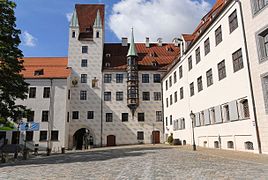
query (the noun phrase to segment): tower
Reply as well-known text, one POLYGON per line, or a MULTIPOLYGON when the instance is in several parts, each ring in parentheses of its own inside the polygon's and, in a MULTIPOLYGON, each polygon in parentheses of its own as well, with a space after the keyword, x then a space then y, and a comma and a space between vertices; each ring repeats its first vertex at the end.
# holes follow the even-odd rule
POLYGON ((137 56, 134 40, 133 27, 132 30, 131 40, 127 56, 127 104, 131 111, 133 117, 136 110, 139 105, 139 89, 138 70, 138 63, 137 59, 138 55, 137 56))

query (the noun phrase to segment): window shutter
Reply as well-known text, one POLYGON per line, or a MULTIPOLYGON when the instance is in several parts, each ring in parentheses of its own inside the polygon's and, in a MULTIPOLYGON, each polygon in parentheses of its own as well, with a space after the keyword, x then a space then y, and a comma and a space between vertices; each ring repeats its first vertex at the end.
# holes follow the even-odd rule
POLYGON ((237 102, 235 101, 230 102, 228 103, 229 107, 230 120, 233 121, 238 120, 238 113, 237 102))
POLYGON ((222 121, 222 117, 221 106, 216 106, 215 109, 215 123, 221 123, 222 121))
POLYGON ((196 123, 195 124, 197 127, 200 126, 200 113, 196 113, 195 115, 195 119, 196 123))
POLYGON ((204 118, 205 125, 207 125, 211 124, 210 121, 209 110, 208 109, 204 111, 204 117, 205 119, 204 118))

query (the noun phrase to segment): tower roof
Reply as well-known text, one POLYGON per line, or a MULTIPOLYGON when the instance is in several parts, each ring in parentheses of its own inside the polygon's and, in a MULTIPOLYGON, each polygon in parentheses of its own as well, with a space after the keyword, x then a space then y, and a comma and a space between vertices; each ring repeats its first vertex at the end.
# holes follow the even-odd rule
POLYGON ((132 56, 138 56, 136 52, 135 41, 134 43, 134 38, 133 27, 132 30, 131 40, 128 52, 127 57, 132 56))

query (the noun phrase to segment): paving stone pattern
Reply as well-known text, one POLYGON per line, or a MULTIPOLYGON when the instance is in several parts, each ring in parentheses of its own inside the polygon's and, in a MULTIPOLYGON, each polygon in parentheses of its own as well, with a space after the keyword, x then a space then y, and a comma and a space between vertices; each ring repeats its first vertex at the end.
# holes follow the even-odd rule
POLYGON ((40 157, 33 159, 12 163, 0 164, 0 179, 69 179, 92 179, 111 180, 116 179, 121 180, 136 179, 147 180, 156 179, 156 180, 185 179, 268 179, 268 162, 259 162, 247 160, 233 160, 229 158, 212 155, 183 149, 166 146, 150 146, 132 146, 96 149, 85 152, 72 152, 62 155, 53 155, 49 157, 40 157))

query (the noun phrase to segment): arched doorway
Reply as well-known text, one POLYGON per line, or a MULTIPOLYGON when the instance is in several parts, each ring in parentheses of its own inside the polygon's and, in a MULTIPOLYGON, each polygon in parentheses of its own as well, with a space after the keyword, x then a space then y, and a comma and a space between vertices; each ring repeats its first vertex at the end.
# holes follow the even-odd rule
POLYGON ((116 146, 116 136, 112 135, 108 135, 107 138, 107 146, 116 146))
POLYGON ((78 130, 74 133, 73 138, 73 145, 76 150, 88 149, 88 146, 90 146, 94 144, 94 140, 92 135, 89 130, 85 128, 82 128, 78 130))

